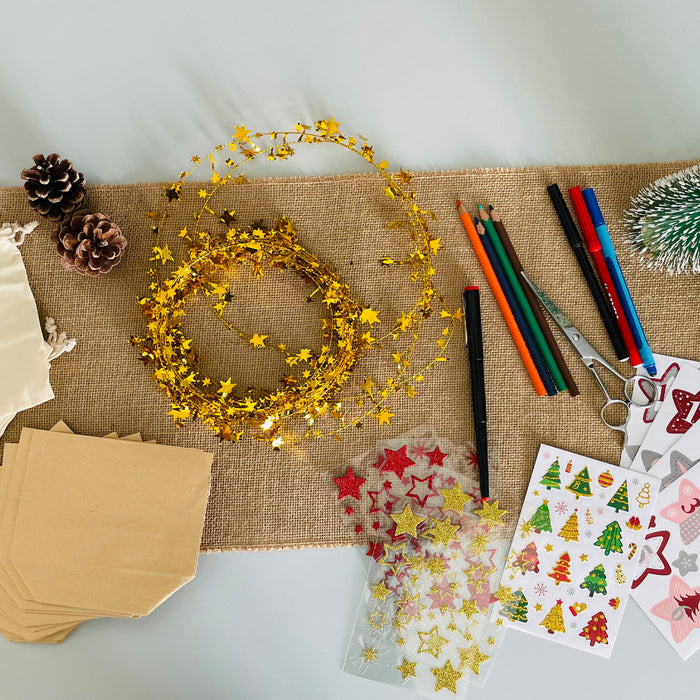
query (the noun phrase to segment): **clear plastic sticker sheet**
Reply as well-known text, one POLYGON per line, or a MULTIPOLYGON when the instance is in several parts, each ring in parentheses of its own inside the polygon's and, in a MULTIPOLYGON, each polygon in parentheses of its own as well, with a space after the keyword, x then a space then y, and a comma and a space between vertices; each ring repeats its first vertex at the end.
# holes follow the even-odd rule
POLYGON ((503 634, 503 619, 492 615, 494 605, 509 602, 512 592, 499 584, 508 542, 500 538, 505 513, 495 501, 480 502, 474 474, 473 453, 425 431, 413 431, 407 435, 378 444, 376 468, 382 478, 375 480, 383 496, 368 499, 383 506, 371 514, 372 557, 344 667, 346 672, 430 695, 463 696, 469 683, 483 684, 503 634))

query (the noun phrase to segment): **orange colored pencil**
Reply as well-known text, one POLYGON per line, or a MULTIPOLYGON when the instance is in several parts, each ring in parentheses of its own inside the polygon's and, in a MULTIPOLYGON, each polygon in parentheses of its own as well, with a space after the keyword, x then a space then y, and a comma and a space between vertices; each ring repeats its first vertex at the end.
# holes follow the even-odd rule
POLYGON ((543 396, 547 393, 517 324, 493 269, 469 214, 460 201, 457 201, 460 217, 472 245, 508 327, 538 396, 543 396))

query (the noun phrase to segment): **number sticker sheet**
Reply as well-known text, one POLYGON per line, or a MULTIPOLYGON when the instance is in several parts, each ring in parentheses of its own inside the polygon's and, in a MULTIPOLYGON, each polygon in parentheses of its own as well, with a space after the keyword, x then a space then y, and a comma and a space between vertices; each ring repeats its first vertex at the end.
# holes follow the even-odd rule
POLYGON ((638 569, 632 587, 632 596, 684 661, 700 647, 700 511, 700 423, 696 423, 658 462, 667 472, 662 482, 664 488, 659 497, 650 529, 643 545, 638 569))
POLYGON ((510 627, 604 657, 611 655, 658 492, 659 480, 547 445, 541 444, 501 582, 512 589, 513 595, 501 613, 510 627))

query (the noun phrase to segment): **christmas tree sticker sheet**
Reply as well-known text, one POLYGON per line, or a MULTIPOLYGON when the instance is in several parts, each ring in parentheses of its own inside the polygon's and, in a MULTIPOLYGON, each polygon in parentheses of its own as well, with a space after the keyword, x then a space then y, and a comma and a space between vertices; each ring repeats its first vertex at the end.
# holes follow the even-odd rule
MULTIPOLYGON (((504 619, 491 620, 493 605, 510 601, 511 591, 499 585, 507 544, 501 533, 505 513, 494 500, 479 501, 471 452, 420 428, 396 439, 379 443, 377 452, 372 460, 365 455, 353 462, 353 477, 367 480, 357 487, 357 499, 351 498, 353 513, 343 515, 374 538, 368 550, 370 566, 343 669, 350 673, 427 694, 463 696, 469 683, 483 684, 504 631, 504 619)), ((340 480, 348 476, 347 465, 342 466, 340 480)))
POLYGON ((616 466, 541 444, 501 582, 512 589, 512 597, 501 613, 510 627, 604 657, 611 655, 658 492, 659 480, 634 473, 616 466))
MULTIPOLYGON (((637 374, 656 384, 656 400, 652 405, 642 406, 630 405, 628 419, 625 432, 625 440, 620 460, 620 467, 629 468, 670 389, 682 365, 687 364, 696 368, 700 368, 700 363, 689 360, 654 353, 654 358, 657 369, 657 374, 651 378, 643 367, 637 368, 637 374)), ((637 383, 634 390, 634 398, 639 403, 653 399, 646 392, 652 393, 648 385, 637 383)))
POLYGON ((635 456, 630 465, 630 469, 654 476, 663 476, 655 465, 658 461, 689 428, 700 419, 700 370, 692 364, 684 363, 680 368, 669 390, 665 392, 665 397, 635 456))
POLYGON ((670 470, 662 482, 665 486, 659 496, 652 523, 643 545, 638 569, 632 585, 632 596, 684 661, 700 648, 700 505, 700 423, 696 423, 660 461, 670 470))

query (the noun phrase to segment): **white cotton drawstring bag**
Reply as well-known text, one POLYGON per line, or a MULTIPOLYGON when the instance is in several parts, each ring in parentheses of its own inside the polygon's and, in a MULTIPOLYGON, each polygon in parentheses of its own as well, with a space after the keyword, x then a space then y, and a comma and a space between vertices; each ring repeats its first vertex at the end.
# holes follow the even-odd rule
POLYGON ((49 334, 49 344, 44 340, 36 306, 29 284, 19 248, 27 234, 36 228, 39 222, 33 222, 25 226, 4 223, 0 225, 0 437, 16 413, 52 399, 54 395, 49 382, 49 361, 63 352, 71 350, 76 341, 66 339, 65 334, 57 334, 54 319, 47 319, 46 329, 49 334))

